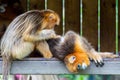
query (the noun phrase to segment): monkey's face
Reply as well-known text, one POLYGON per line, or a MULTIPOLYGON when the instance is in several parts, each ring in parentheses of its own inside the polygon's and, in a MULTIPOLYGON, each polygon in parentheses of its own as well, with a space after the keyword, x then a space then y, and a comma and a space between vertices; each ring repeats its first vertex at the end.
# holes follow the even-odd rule
POLYGON ((66 66, 70 72, 76 73, 80 71, 81 70, 83 70, 87 68, 90 64, 90 62, 88 56, 87 57, 86 53, 73 53, 68 55, 67 55, 64 60, 64 61, 66 65, 66 66))
POLYGON ((48 12, 44 14, 44 17, 42 25, 44 28, 45 29, 51 29, 58 25, 59 25, 60 21, 59 15, 57 13, 53 12, 48 12))

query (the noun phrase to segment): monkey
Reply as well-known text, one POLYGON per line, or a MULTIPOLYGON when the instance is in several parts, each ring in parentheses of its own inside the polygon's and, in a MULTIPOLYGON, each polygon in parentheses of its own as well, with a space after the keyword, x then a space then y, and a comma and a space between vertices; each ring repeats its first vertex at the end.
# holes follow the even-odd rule
POLYGON ((8 78, 7 76, 9 75, 11 66, 12 60, 18 59, 20 60, 27 56, 36 48, 44 57, 45 58, 51 58, 52 56, 52 54, 49 48, 48 44, 45 40, 52 38, 55 38, 60 37, 55 33, 54 29, 58 24, 59 26, 60 20, 59 16, 55 11, 51 10, 47 9, 48 10, 34 10, 28 11, 18 16, 10 23, 1 40, 0 48, 1 52, 1 54, 3 61, 3 80, 8 80, 8 78), (41 50, 44 49, 43 51, 41 50))
POLYGON ((100 66, 102 67, 104 65, 103 58, 114 58, 119 56, 114 54, 113 54, 109 52, 97 52, 85 38, 79 35, 73 31, 68 31, 65 35, 59 38, 53 39, 48 39, 47 42, 50 47, 51 53, 52 51, 53 56, 64 62, 64 63, 69 71, 73 73, 77 73, 81 70, 83 70, 87 68, 90 64, 90 60, 93 60, 95 62, 96 66, 100 66))

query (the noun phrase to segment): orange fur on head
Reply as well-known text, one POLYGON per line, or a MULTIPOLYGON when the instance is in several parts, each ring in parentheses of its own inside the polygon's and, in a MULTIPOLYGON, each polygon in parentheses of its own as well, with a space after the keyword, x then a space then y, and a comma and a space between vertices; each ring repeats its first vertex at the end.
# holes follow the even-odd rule
POLYGON ((88 57, 86 53, 80 53, 77 52, 70 54, 66 56, 64 60, 67 68, 70 70, 68 71, 75 72, 73 73, 80 71, 78 70, 84 69, 91 64, 90 63, 90 62, 88 57))
MULTIPOLYGON (((53 26, 59 25, 60 21, 60 18, 58 14, 54 12, 55 13, 48 13, 50 12, 47 13, 43 15, 45 16, 43 20, 44 20, 43 23, 44 26, 48 25, 46 26, 48 26, 47 29, 50 29, 55 27, 53 26)), ((46 28, 46 27, 45 26, 45 28, 46 28)))

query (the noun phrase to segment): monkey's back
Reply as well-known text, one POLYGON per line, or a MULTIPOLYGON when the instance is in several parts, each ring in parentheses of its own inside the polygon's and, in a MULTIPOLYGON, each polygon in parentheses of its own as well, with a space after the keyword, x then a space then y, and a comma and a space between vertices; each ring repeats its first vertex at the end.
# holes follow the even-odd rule
POLYGON ((39 25, 41 20, 40 11, 36 10, 32 10, 34 11, 29 11, 20 15, 13 20, 8 27, 3 36, 1 40, 1 44, 0 47, 2 55, 5 54, 8 56, 9 56, 11 55, 6 53, 11 53, 11 51, 14 45, 18 45, 18 47, 20 43, 21 44, 23 40, 22 36, 23 36, 25 32, 31 32, 32 34, 32 29, 37 28, 39 25))
POLYGON ((50 49, 54 56, 62 60, 63 60, 66 55, 77 52, 79 53, 84 52, 91 52, 89 51, 93 48, 92 47, 84 37, 82 37, 74 32, 73 31, 69 31, 65 34, 66 35, 60 38, 47 40, 48 43, 50 47, 50 49))

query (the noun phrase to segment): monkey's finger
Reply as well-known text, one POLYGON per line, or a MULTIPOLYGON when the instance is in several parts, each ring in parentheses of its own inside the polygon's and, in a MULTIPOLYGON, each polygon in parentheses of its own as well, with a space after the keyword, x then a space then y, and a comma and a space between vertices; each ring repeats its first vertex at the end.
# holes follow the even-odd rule
POLYGON ((98 66, 102 67, 104 64, 104 62, 99 62, 95 63, 96 67, 100 67, 98 66))
POLYGON ((104 62, 102 62, 101 64, 100 62, 100 67, 103 67, 104 66, 104 62))
POLYGON ((105 65, 104 64, 103 60, 101 59, 103 58, 96 58, 98 59, 93 59, 95 63, 96 67, 101 66, 105 65))

